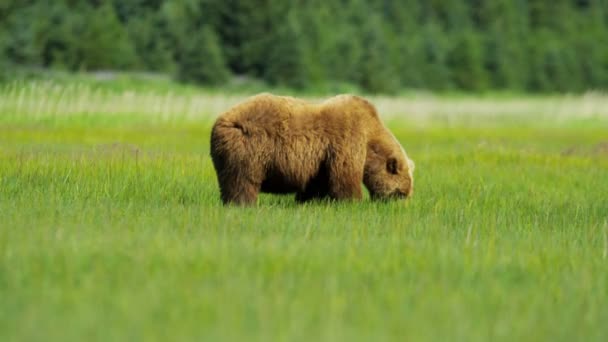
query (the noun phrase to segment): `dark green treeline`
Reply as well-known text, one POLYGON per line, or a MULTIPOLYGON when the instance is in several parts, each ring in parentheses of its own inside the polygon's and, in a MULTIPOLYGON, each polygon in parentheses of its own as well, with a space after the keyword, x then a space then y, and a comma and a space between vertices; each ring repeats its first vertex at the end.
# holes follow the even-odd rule
POLYGON ((300 88, 312 88, 334 83, 356 85, 370 92, 391 92, 406 88, 473 90, 499 89, 542 92, 608 89, 608 0, 310 0, 306 1, 246 0, 60 0, 46 1, 24 0, 0 0, 0 74, 8 75, 13 66, 53 68, 67 70, 96 70, 100 69, 143 70, 171 73, 181 81, 220 86, 234 75, 244 75, 264 80, 271 84, 300 88))

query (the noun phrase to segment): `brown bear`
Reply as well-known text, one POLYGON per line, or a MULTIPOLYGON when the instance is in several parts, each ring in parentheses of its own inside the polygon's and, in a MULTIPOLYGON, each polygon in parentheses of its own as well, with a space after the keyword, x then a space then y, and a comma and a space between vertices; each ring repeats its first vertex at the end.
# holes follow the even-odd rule
POLYGON ((374 106, 360 96, 340 95, 319 103, 311 103, 300 99, 263 93, 252 97, 237 105, 218 117, 212 129, 211 138, 211 154, 224 204, 255 204, 259 192, 281 194, 296 193, 296 200, 302 202, 314 199, 329 198, 338 200, 347 199, 357 200, 362 198, 362 182, 366 186, 372 199, 405 198, 412 194, 414 164, 394 136, 382 123, 374 106))

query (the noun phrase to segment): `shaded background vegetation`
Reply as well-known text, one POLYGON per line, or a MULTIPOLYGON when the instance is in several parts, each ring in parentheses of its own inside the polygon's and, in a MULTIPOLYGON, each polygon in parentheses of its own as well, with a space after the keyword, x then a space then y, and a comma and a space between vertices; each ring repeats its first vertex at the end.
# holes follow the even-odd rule
POLYGON ((0 5, 0 79, 10 79, 15 70, 25 67, 76 71, 99 70, 133 70, 159 72, 172 75, 181 81, 209 85, 220 85, 239 76, 265 81, 269 84, 303 89, 344 84, 356 86, 369 92, 388 93, 407 88, 442 90, 482 91, 489 89, 544 92, 569 92, 608 88, 608 0, 317 0, 306 1, 240 0, 97 0, 75 1, 1 0, 0 5))

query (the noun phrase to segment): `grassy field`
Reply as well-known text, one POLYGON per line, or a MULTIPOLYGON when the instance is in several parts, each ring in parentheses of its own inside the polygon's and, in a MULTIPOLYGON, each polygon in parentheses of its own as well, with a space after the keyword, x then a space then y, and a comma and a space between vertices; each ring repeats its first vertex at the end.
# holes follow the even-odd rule
POLYGON ((608 340, 608 135, 608 97, 601 95, 537 98, 374 98, 388 123, 417 165, 415 197, 405 203, 296 204, 292 197, 263 195, 255 208, 222 208, 213 169, 208 154, 209 130, 213 117, 240 97, 189 92, 104 90, 85 86, 30 83, 0 88, 0 341, 233 340, 281 341, 433 340, 488 341, 604 341, 608 340))

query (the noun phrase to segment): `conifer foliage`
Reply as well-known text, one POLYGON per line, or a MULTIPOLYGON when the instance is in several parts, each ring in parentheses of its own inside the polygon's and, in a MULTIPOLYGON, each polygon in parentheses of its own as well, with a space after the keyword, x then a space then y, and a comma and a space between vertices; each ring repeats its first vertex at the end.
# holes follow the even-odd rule
POLYGON ((477 91, 491 89, 544 92, 576 92, 591 89, 608 89, 608 3, 604 0, 454 0, 439 1, 417 0, 321 0, 299 1, 269 0, 5 0, 0 2, 0 81, 11 78, 10 71, 16 66, 28 68, 52 68, 66 70, 136 70, 169 73, 181 81, 207 85, 222 85, 238 74, 263 80, 269 84, 303 89, 338 83, 352 84, 369 92, 389 93, 408 88, 477 91))

